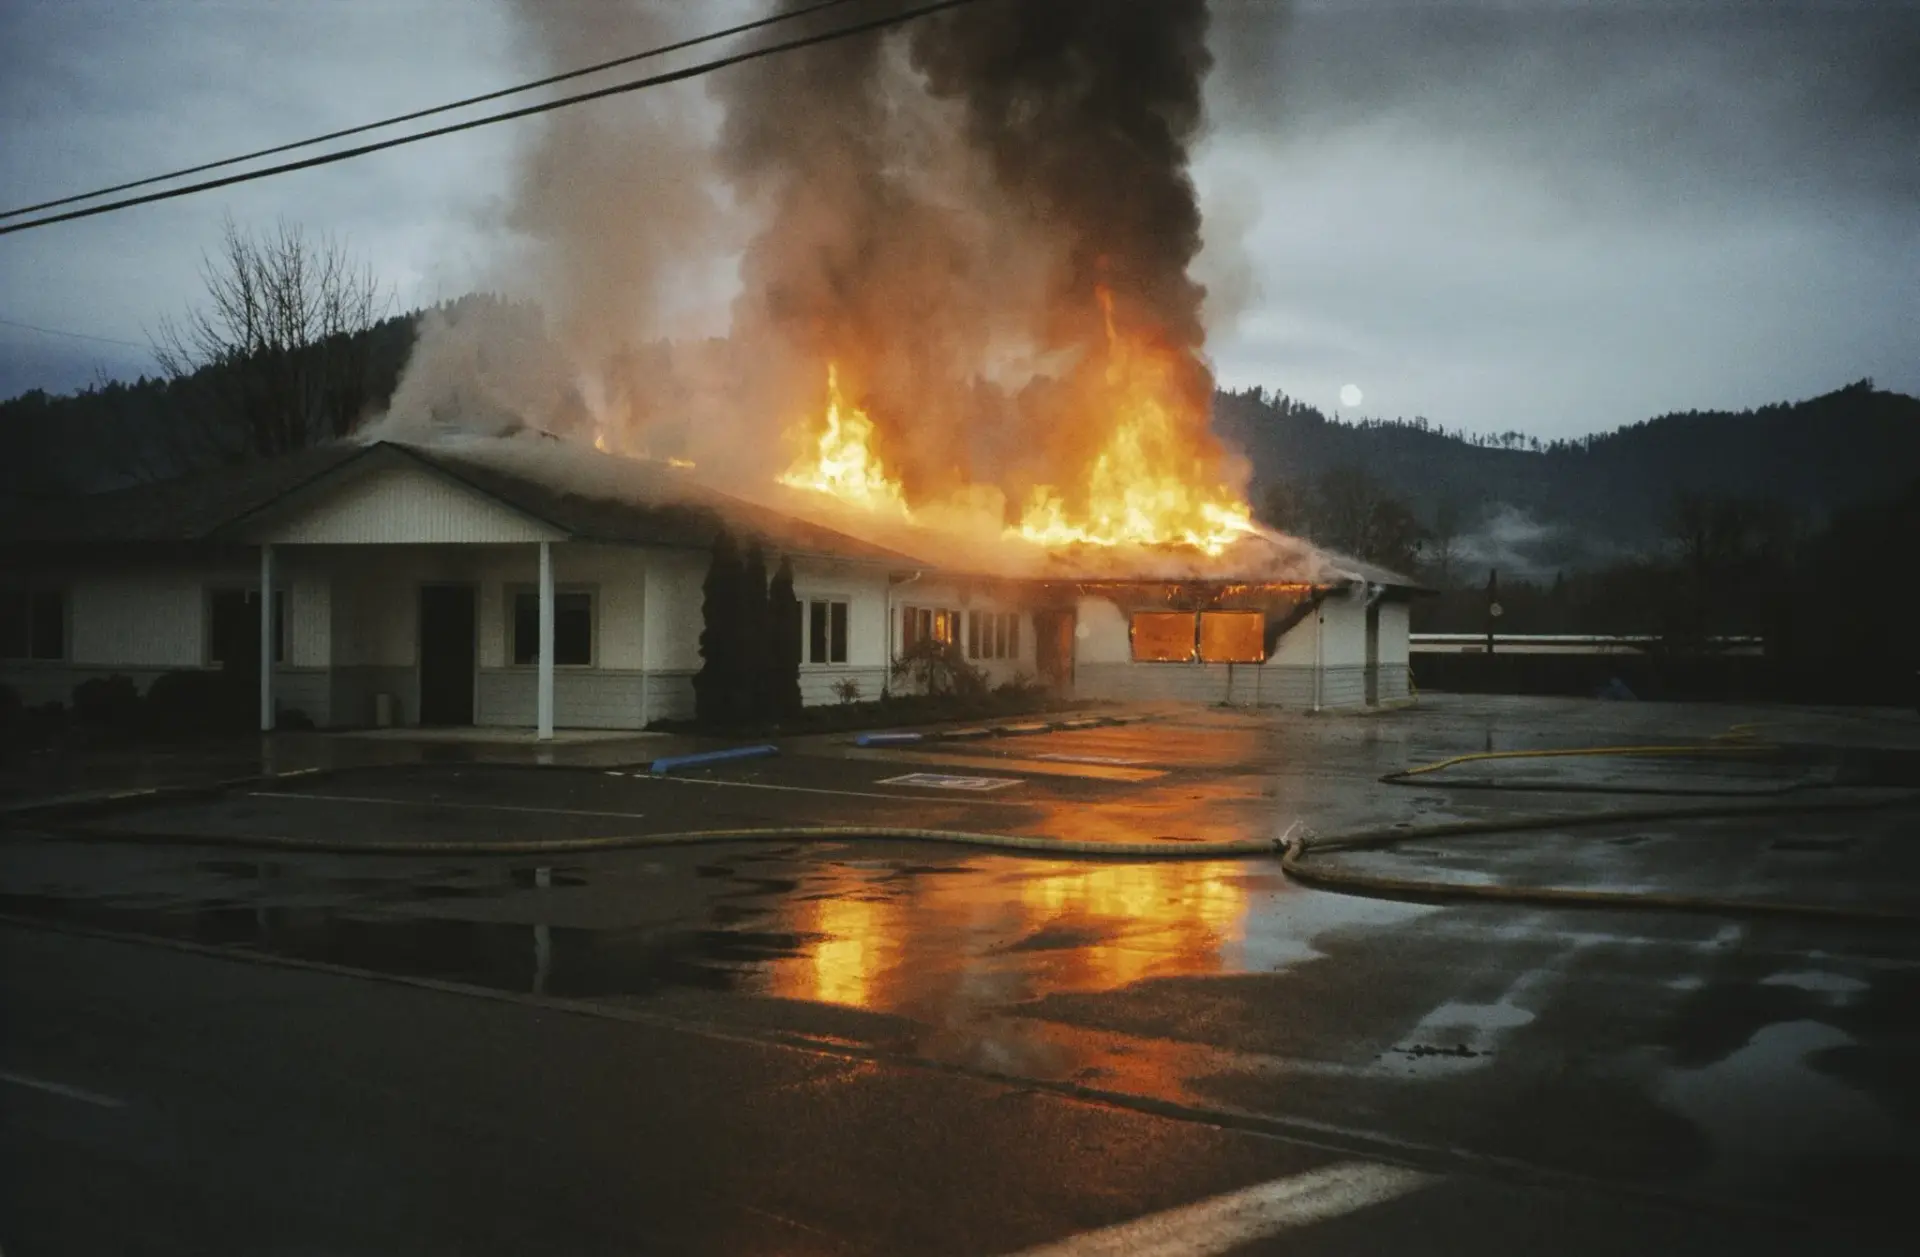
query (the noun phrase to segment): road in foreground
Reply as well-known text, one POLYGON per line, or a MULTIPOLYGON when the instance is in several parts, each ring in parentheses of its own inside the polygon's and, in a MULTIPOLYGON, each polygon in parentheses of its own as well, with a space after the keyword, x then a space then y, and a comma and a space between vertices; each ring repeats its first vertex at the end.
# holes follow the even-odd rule
MULTIPOLYGON (((1705 916, 1374 902, 1300 890, 1267 861, 1075 862, 885 843, 766 844, 541 858, 257 854, 212 846, 90 843, 19 833, 0 847, 0 888, 4 949, 0 1245, 7 1252, 376 1252, 1003 1253, 1053 1243, 1075 1252, 1655 1251, 1863 1250, 1901 1217, 1901 1190, 1917 1169, 1920 938, 1897 926, 1767 924, 1705 916), (1090 1233, 1145 1216, 1158 1220, 1099 1249, 1090 1233)), ((1188 817, 1267 832, 1320 815, 1485 815, 1540 802, 1537 774, 1521 792, 1382 791, 1369 777, 1412 758, 1387 719, 1264 727, 1202 713, 1192 722, 977 746, 955 763, 854 756, 830 745, 684 782, 467 766, 352 774, 282 792, 124 812, 110 822, 133 833, 524 839, 758 823, 871 823, 1167 835, 1188 817), (913 771, 1013 780, 981 792, 899 784, 913 771)), ((1883 813, 1718 824, 1585 830, 1377 856, 1459 881, 1703 887, 1903 904, 1914 888, 1900 825, 1883 813)))

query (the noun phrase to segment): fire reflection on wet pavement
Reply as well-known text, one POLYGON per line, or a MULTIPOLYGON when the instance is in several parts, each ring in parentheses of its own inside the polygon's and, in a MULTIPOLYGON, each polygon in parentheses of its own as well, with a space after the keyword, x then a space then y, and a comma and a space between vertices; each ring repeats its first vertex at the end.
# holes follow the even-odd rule
POLYGON ((1109 990, 1147 978, 1221 973, 1241 950, 1253 899, 1283 892, 1280 883, 1236 862, 1065 864, 980 855, 930 864, 921 853, 832 855, 787 847, 597 859, 571 866, 401 868, 366 861, 147 860, 114 885, 96 883, 86 895, 54 871, 71 854, 49 849, 37 886, 10 875, 3 905, 12 912, 425 977, 453 977, 510 990, 535 989, 533 928, 543 927, 547 941, 537 983, 546 993, 632 997, 675 986, 726 990, 913 1016, 934 1016, 989 989, 998 1004, 1059 992, 1109 990))

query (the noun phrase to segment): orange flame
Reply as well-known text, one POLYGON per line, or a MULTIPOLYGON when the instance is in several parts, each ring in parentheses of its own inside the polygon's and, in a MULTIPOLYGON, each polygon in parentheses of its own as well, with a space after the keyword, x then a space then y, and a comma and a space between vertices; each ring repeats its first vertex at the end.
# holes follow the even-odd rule
MULTIPOLYGON (((1182 396, 1182 356, 1148 337, 1125 337, 1116 329, 1112 293, 1103 286, 1097 290, 1105 322, 1107 352, 1103 375, 1085 403, 1092 412, 1112 415, 1111 430, 1077 484, 1034 486, 1016 524, 1005 529, 1006 537, 1048 548, 1184 545, 1216 556, 1254 529, 1250 506, 1219 480, 1211 451, 1196 444, 1194 405, 1182 396)), ((874 445, 875 424, 865 412, 849 404, 841 393, 837 365, 829 364, 827 408, 820 420, 803 424, 790 433, 803 450, 778 482, 822 493, 852 506, 913 518, 901 480, 890 475, 874 445)))
POLYGON ((1182 424, 1172 361, 1152 345, 1126 341, 1116 333, 1111 292, 1103 286, 1097 290, 1105 320, 1108 355, 1104 380, 1116 412, 1112 433, 1087 471, 1076 510, 1054 485, 1038 485, 1032 490, 1018 526, 1009 532, 1046 547, 1082 544, 1105 546, 1183 544, 1216 556, 1253 528, 1250 507, 1226 486, 1209 482, 1212 468, 1194 454, 1190 424, 1182 424))
POLYGON ((810 449, 806 449, 777 481, 788 486, 822 492, 849 504, 906 516, 908 511, 901 484, 887 474, 873 444, 875 425, 865 412, 846 403, 839 387, 837 365, 828 365, 828 402, 824 417, 824 425, 810 449))

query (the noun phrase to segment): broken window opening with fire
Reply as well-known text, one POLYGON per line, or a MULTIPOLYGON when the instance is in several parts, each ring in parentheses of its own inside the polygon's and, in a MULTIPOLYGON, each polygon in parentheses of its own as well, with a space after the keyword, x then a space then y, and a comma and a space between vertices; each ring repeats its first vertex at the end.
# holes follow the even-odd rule
POLYGON ((942 645, 953 645, 958 642, 961 613, 954 610, 914 606, 905 606, 902 610, 902 650, 910 650, 921 641, 931 640, 942 645))
POLYGON ((1266 614, 1258 611, 1216 611, 1212 612, 1137 612, 1131 617, 1130 634, 1133 661, 1146 662, 1262 663, 1266 659, 1265 644, 1266 614))

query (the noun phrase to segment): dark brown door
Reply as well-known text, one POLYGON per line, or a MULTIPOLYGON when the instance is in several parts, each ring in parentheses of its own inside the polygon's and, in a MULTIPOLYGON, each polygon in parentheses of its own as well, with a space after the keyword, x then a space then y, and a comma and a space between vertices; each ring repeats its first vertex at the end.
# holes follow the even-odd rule
POLYGON ((427 725, 472 725, 474 720, 474 691, 476 671, 476 596, 471 585, 429 585, 421 587, 419 629, 420 724, 427 725))
POLYGON ((1041 683, 1063 689, 1072 685, 1073 672, 1075 613, 1070 610, 1050 610, 1034 612, 1036 667, 1041 683))

